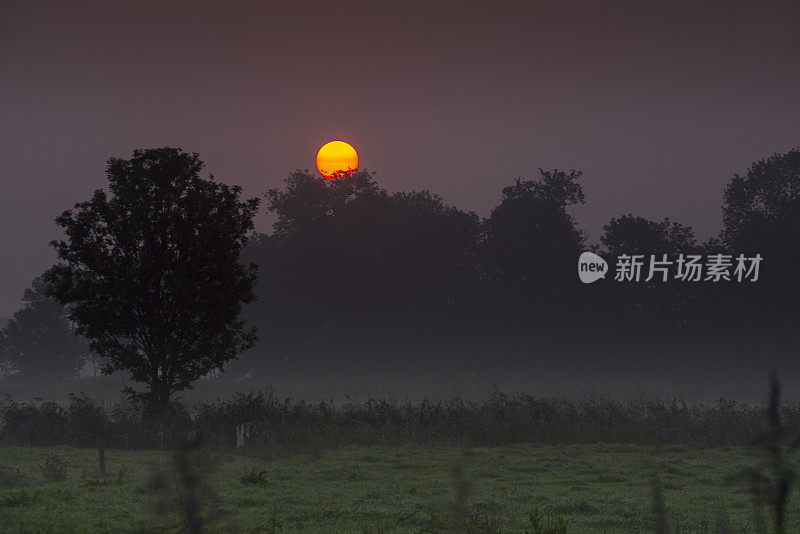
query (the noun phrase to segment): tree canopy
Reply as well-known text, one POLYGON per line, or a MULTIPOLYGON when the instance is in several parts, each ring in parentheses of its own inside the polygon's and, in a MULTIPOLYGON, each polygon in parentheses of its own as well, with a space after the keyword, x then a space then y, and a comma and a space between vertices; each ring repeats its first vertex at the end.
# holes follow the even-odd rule
POLYGON ((267 191, 267 209, 276 215, 273 234, 259 237, 251 242, 247 257, 261 265, 259 291, 264 296, 252 311, 261 320, 269 346, 296 346, 305 340, 349 337, 357 330, 359 339, 381 342, 413 332, 429 331, 449 323, 464 293, 479 232, 478 216, 446 205, 440 197, 427 191, 390 193, 378 186, 372 173, 360 170, 334 181, 326 180, 307 171, 298 171, 288 175, 285 188, 267 191))
MULTIPOLYGON (((800 254, 800 148, 755 162, 744 176, 734 175, 724 193, 722 233, 700 244, 691 227, 669 219, 654 220, 630 214, 610 218, 597 244, 591 243, 573 213, 585 201, 581 172, 540 169, 536 178, 519 178, 500 190, 500 201, 485 219, 449 204, 428 190, 389 192, 378 184, 375 173, 360 169, 330 181, 304 169, 290 173, 282 186, 265 192, 267 212, 275 218, 271 234, 251 233, 259 199, 240 200, 241 189, 199 177, 202 165, 197 155, 166 148, 134 151, 133 158, 108 160, 109 192, 100 190, 56 219, 67 237, 54 243, 61 261, 44 275, 47 289, 105 362, 104 372, 127 371, 133 380, 149 386, 144 395, 161 403, 211 370, 220 369, 255 342, 255 335, 242 318, 242 305, 260 297, 246 311, 248 322, 259 326, 263 341, 251 362, 298 354, 335 366, 347 354, 379 359, 391 350, 409 360, 424 347, 443 347, 463 355, 501 342, 531 350, 582 343, 572 354, 597 345, 635 355, 658 346, 674 354, 701 341, 716 352, 739 348, 744 337, 769 342, 794 340, 800 288, 793 282, 800 254), (674 277, 647 283, 614 283, 615 259, 621 255, 736 255, 759 253, 765 258, 762 279, 756 284, 687 283, 674 277), (609 260, 611 272, 605 280, 585 287, 574 274, 577 260, 583 250, 592 250, 609 260)), ((5 330, 7 338, 24 316, 20 311, 5 330)))
POLYGON ((47 295, 45 283, 37 277, 23 295, 23 307, 15 313, 2 330, 2 344, 7 362, 26 379, 46 379, 73 378, 84 364, 88 354, 88 349, 85 339, 76 335, 75 328, 69 318, 67 308, 58 301, 47 295))
POLYGON ((735 174, 724 191, 723 214, 723 229, 721 233, 721 242, 724 248, 734 253, 759 254, 764 258, 763 277, 756 288, 729 302, 729 322, 742 323, 741 330, 779 340, 791 348, 799 339, 796 326, 800 318, 800 286, 796 282, 796 274, 800 265, 800 148, 795 148, 783 154, 777 154, 755 161, 744 175, 735 174))
POLYGON ((175 392, 191 387, 193 381, 222 366, 255 342, 255 331, 240 318, 241 305, 252 300, 257 267, 239 263, 240 251, 245 244, 259 203, 258 199, 240 200, 240 188, 200 177, 203 165, 197 154, 189 154, 175 148, 135 150, 131 159, 108 159, 108 191, 96 190, 91 198, 62 213, 55 221, 64 230, 65 239, 52 242, 60 261, 43 275, 50 294, 68 307, 79 333, 89 339, 91 349, 103 358, 103 372, 127 371, 133 381, 147 385, 145 393, 127 389, 131 395, 164 405, 175 392))

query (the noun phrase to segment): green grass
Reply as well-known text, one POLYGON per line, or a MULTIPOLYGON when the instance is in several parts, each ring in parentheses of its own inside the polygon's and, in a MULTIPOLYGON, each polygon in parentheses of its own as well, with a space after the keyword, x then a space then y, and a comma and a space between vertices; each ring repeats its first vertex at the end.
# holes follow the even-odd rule
MULTIPOLYGON (((450 447, 418 446, 349 448, 310 454, 273 456, 267 459, 226 453, 214 456, 216 465, 207 481, 214 491, 213 508, 226 513, 216 520, 218 531, 249 532, 261 526, 264 532, 419 532, 453 525, 455 503, 461 502, 462 513, 476 521, 498 525, 501 532, 524 532, 530 526, 529 513, 537 510, 550 517, 562 516, 569 532, 652 532, 651 474, 655 468, 660 476, 670 521, 683 532, 713 532, 718 517, 723 513, 735 532, 752 532, 752 506, 743 484, 730 478, 756 459, 746 450, 738 448, 701 449, 678 447, 653 448, 622 445, 517 445, 464 450, 450 447), (242 476, 255 473, 249 484, 242 483, 242 476), (459 464, 463 475, 455 475, 459 464)), ((108 475, 98 475, 96 450, 87 449, 0 447, 0 465, 20 469, 23 477, 0 491, 0 530, 6 532, 127 532, 160 526, 177 531, 180 492, 174 491, 180 477, 167 472, 165 479, 169 491, 164 498, 147 484, 159 464, 159 451, 107 451, 108 475), (59 453, 71 463, 66 481, 46 482, 35 462, 49 452, 59 453), (166 500, 167 515, 156 515, 156 503, 166 500)), ((790 498, 789 531, 800 530, 800 512, 796 498, 790 498)), ((172 470, 171 453, 163 453, 163 468, 172 470)))

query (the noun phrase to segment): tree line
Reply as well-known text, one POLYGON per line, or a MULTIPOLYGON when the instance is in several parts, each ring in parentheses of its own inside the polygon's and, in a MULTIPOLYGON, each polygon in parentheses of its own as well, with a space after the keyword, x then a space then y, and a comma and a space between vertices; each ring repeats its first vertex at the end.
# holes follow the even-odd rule
POLYGON ((800 148, 755 161, 745 174, 733 176, 722 194, 722 232, 700 243, 691 227, 669 219, 651 220, 628 213, 610 219, 597 243, 589 239, 572 214, 574 206, 586 203, 579 170, 542 169, 531 179, 518 178, 502 189, 500 202, 486 218, 450 205, 429 190, 390 192, 380 186, 374 173, 361 169, 333 182, 306 170, 289 173, 282 188, 270 189, 262 198, 241 199, 241 189, 202 177, 200 157, 174 148, 136 150, 130 159, 111 158, 108 165, 108 192, 100 190, 56 219, 65 237, 53 243, 60 260, 25 291, 23 306, 1 331, 4 373, 49 378, 73 376, 90 360, 105 373, 122 372, 148 387, 141 394, 162 403, 212 370, 245 365, 253 353, 267 359, 294 352, 321 358, 378 357, 389 348, 413 361, 414 349, 425 346, 468 351, 474 346, 512 344, 541 348, 564 343, 580 351, 597 345, 631 354, 656 347, 679 349, 706 346, 721 351, 749 344, 789 356, 796 341, 799 290, 795 275, 800 257, 800 148), (751 283, 621 282, 613 281, 616 257, 637 254, 759 255, 764 258, 759 281, 751 283), (591 286, 580 283, 576 274, 578 256, 589 249, 609 260, 610 274, 591 286), (252 221, 262 200, 275 219, 271 234, 254 233, 252 221), (230 363, 244 351, 241 364, 230 363))

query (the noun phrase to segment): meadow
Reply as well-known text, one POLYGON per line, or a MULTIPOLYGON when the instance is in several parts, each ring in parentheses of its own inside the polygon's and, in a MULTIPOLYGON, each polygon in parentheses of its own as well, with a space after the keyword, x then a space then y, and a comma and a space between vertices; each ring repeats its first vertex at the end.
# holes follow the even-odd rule
POLYGON ((79 395, 64 403, 50 401, 18 402, 8 396, 0 405, 0 524, 3 532, 520 532, 557 534, 567 532, 782 532, 800 530, 800 512, 793 491, 798 472, 794 465, 800 414, 798 403, 780 403, 778 384, 774 384, 769 404, 747 404, 724 400, 708 403, 590 399, 581 401, 495 393, 483 400, 394 401, 377 399, 344 402, 279 399, 273 393, 239 394, 232 398, 185 405, 178 403, 158 412, 131 404, 104 404, 79 395))
MULTIPOLYGON (((96 450, 67 447, 32 448, 11 446, 0 448, 4 488, 0 493, 0 524, 5 532, 181 532, 188 493, 194 493, 204 525, 220 532, 450 532, 455 528, 463 532, 654 532, 658 519, 653 497, 654 483, 660 486, 667 517, 676 532, 755 532, 752 498, 740 473, 757 461, 754 450, 738 447, 699 448, 673 445, 660 447, 612 444, 570 445, 519 444, 505 446, 468 448, 440 446, 347 447, 331 450, 267 455, 203 450, 195 451, 198 479, 190 491, 171 452, 107 450, 107 475, 99 475, 96 450), (64 480, 53 480, 39 465, 48 454, 57 454, 68 462, 64 480)), ((788 511, 788 531, 800 530, 800 509, 793 500, 788 511)))

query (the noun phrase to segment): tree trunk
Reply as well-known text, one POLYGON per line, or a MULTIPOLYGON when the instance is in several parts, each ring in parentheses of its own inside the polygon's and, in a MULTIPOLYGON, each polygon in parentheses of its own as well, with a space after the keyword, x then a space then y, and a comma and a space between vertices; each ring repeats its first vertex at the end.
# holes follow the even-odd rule
POLYGON ((149 393, 149 404, 154 408, 162 410, 168 407, 171 395, 171 389, 165 376, 160 376, 153 378, 153 382, 150 384, 149 393))

